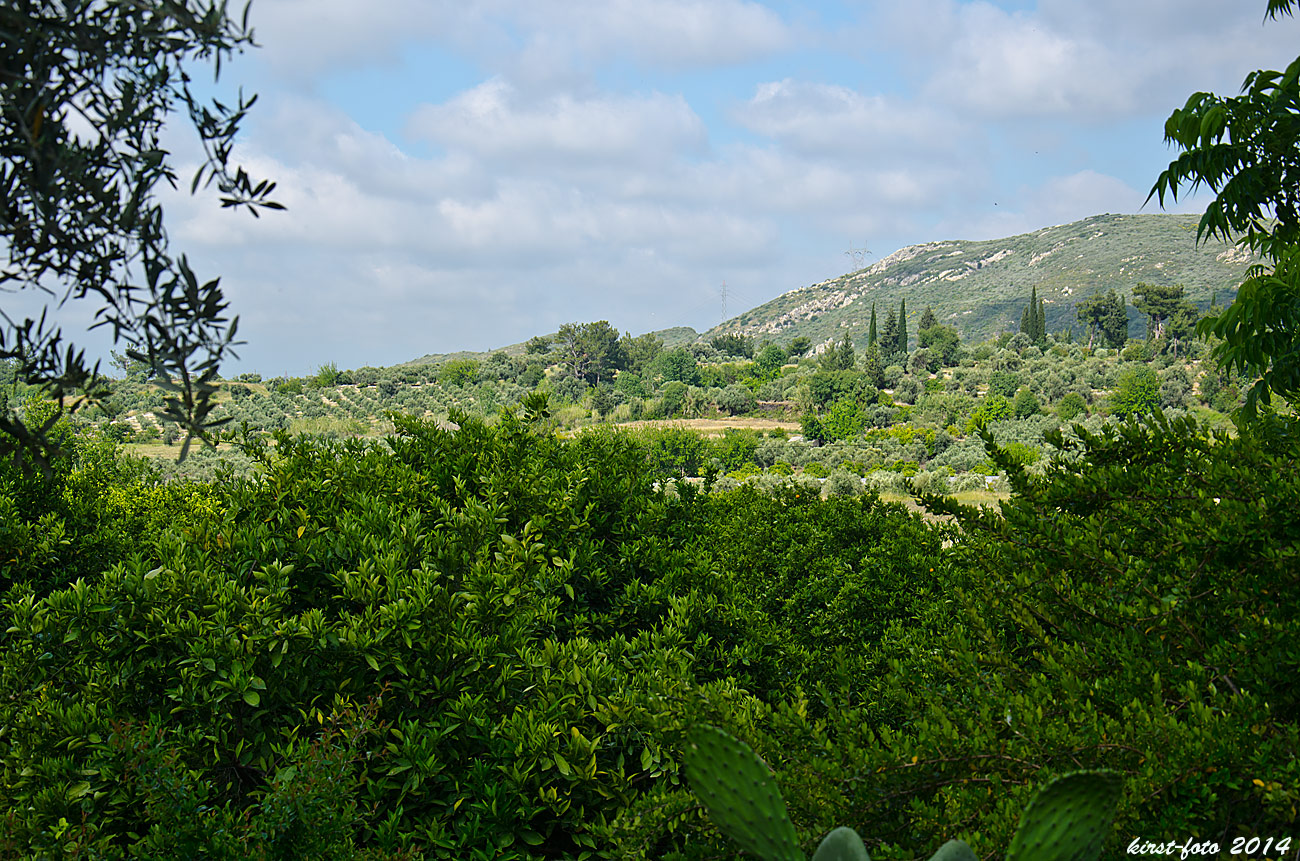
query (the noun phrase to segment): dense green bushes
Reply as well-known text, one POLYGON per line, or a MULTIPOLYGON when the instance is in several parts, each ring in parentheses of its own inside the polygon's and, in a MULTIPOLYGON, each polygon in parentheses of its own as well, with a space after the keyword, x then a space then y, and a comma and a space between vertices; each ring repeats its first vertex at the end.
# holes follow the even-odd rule
MULTIPOLYGON (((1297 429, 1281 420, 1235 438, 1210 435, 1187 420, 1079 429, 1050 463, 1021 466, 1055 422, 1047 415, 994 427, 1008 449, 991 466, 1009 473, 1016 492, 1000 513, 952 509, 963 528, 934 526, 856 489, 870 450, 958 460, 976 455, 936 431, 895 426, 839 446, 830 500, 812 478, 762 476, 767 489, 704 490, 670 477, 785 453, 781 441, 742 433, 709 442, 681 430, 552 436, 535 399, 523 419, 507 413, 494 425, 457 414, 458 430, 399 417, 387 442, 279 436, 274 447, 249 442, 255 469, 201 486, 156 484, 100 443, 81 446, 50 483, 0 487, 0 517, 14 546, 43 549, 0 559, 6 584, 0 649, 0 856, 211 857, 707 858, 727 850, 676 776, 686 726, 706 719, 748 740, 776 768, 802 841, 810 848, 830 826, 849 822, 871 836, 873 858, 908 858, 907 848, 962 836, 984 854, 1004 848, 1031 786, 1083 765, 1118 769, 1128 781, 1116 838, 1281 833, 1293 825, 1300 786, 1295 602, 1300 501, 1297 429), (69 584, 65 560, 79 560, 80 578, 69 584)), ((917 488, 943 488, 942 470, 917 474, 917 488)))
MULTIPOLYGON (((328 854, 423 852, 436 857, 575 857, 614 850, 614 820, 648 790, 673 779, 679 734, 702 708, 734 723, 761 707, 740 685, 778 702, 818 666, 805 632, 811 624, 834 629, 840 642, 883 628, 893 607, 869 600, 875 570, 914 579, 909 557, 863 553, 861 539, 895 547, 894 532, 939 546, 913 517, 867 500, 823 508, 814 499, 702 494, 683 484, 671 496, 653 490, 644 442, 627 434, 591 433, 565 443, 507 414, 495 427, 461 414, 455 432, 405 418, 386 444, 279 436, 274 449, 252 444, 259 465, 248 478, 227 474, 199 495, 208 502, 137 530, 114 564, 47 597, 25 570, 8 563, 0 680, 0 786, 9 848, 28 854, 278 856, 329 829, 328 854), (803 573, 804 599, 781 609, 727 524, 760 517, 774 537, 830 552, 821 568, 803 573)), ((99 519, 77 522, 95 536, 132 522, 129 509, 111 508, 99 519)), ((85 482, 96 468, 90 461, 75 463, 67 480, 85 482)), ((795 562, 786 561, 781 577, 800 579, 795 562)))

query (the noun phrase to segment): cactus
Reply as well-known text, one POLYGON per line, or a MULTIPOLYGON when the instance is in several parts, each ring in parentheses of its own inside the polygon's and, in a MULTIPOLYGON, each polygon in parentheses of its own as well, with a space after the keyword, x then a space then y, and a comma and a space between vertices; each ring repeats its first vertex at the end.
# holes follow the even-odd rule
POLYGON ((859 835, 853 829, 842 826, 834 829, 823 839, 813 857, 813 861, 872 861, 859 835))
MULTIPOLYGON (((701 725, 691 729, 684 758, 685 775, 718 828, 751 853, 766 861, 802 861, 803 857, 783 799, 768 768, 749 746, 716 727, 701 725)), ((1069 773, 1050 782, 1024 812, 1006 861, 1097 861, 1112 821, 1121 784, 1119 774, 1107 771, 1069 773)), ((859 833, 842 825, 825 836, 813 857, 813 861, 871 861, 859 833)), ((977 861, 974 853, 964 841, 949 840, 931 857, 931 861, 977 861)))
POLYGON ((691 732, 684 764, 687 778, 695 792, 708 809, 712 819, 719 828, 748 851, 768 861, 804 861, 794 828, 772 774, 749 746, 713 726, 697 726, 691 732))
POLYGON ((1120 776, 1113 772, 1077 772, 1057 778, 1040 791, 1023 815, 1007 856, 1007 861, 1095 861, 1100 855, 1105 838, 1110 829, 1120 788, 1120 776))

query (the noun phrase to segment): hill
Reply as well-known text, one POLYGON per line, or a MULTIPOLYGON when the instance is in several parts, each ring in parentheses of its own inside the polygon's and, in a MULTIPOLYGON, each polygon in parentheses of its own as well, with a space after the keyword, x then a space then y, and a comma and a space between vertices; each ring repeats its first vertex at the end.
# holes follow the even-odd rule
MULTIPOLYGON (((983 241, 937 241, 904 248, 866 268, 786 293, 704 333, 705 340, 721 333, 738 333, 785 343, 804 335, 817 344, 849 333, 855 341, 865 340, 873 302, 877 305, 879 322, 905 298, 913 339, 919 315, 929 303, 941 321, 955 326, 968 343, 1015 328, 1033 287, 1044 300, 1048 331, 1079 330, 1075 307, 1079 299, 1114 288, 1130 300, 1135 283, 1183 284, 1191 301, 1206 309, 1214 298, 1221 304, 1231 301, 1253 258, 1235 246, 1210 241, 1198 247, 1195 240, 1199 216, 1159 214, 1121 215, 1105 214, 1008 238, 983 241)), ((1142 331, 1138 313, 1130 306, 1130 319, 1134 333, 1142 331)))

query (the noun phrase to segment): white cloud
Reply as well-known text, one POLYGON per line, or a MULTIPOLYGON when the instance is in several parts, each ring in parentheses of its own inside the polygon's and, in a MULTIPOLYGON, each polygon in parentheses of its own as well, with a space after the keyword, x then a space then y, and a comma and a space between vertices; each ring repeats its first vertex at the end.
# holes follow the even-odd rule
MULTIPOLYGON (((268 61, 285 77, 306 81, 324 72, 387 61, 407 45, 425 43, 499 67, 552 75, 567 66, 630 58, 649 65, 676 68, 711 67, 756 59, 788 47, 795 37, 779 16, 763 4, 744 0, 535 0, 526 4, 511 0, 369 0, 260 0, 254 7, 252 21, 268 61)), ((522 75, 517 82, 526 83, 533 79, 522 75)))
POLYGON ((783 146, 800 153, 845 155, 861 157, 883 154, 909 158, 953 155, 971 132, 954 118, 927 107, 882 96, 866 96, 843 86, 787 80, 759 84, 753 97, 735 111, 736 119, 750 130, 781 142, 783 146))
POLYGON ((960 3, 955 0, 916 0, 885 15, 876 45, 905 50, 922 79, 924 96, 986 118, 1063 117, 1087 123, 1171 110, 1197 88, 1233 92, 1247 71, 1265 65, 1281 65, 1293 58, 1300 21, 1261 23, 1263 8, 1204 0, 1100 0, 1081 4, 1072 0, 1044 0, 1033 11, 1008 11, 984 1, 960 3))
POLYGON ((672 158, 678 151, 701 151, 707 141, 704 125, 681 96, 669 96, 657 93, 645 96, 594 96, 583 98, 560 92, 540 100, 526 99, 509 83, 495 78, 460 94, 444 104, 419 106, 411 117, 407 132, 414 138, 431 141, 457 152, 469 152, 490 162, 523 159, 534 165, 561 162, 584 167, 596 162, 659 163, 672 158))

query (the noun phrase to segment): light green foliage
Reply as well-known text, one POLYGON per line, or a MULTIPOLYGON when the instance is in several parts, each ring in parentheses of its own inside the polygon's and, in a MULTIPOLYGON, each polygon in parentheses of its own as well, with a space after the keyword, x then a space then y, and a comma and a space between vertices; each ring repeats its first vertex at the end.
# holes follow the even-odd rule
POLYGON ((1124 367, 1117 379, 1115 389, 1110 398, 1110 404, 1113 411, 1122 416, 1148 413, 1156 409, 1160 402, 1160 377, 1149 364, 1131 364, 1124 367))
POLYGON ((474 382, 477 377, 479 366, 477 361, 469 359, 447 361, 438 370, 438 379, 443 385, 463 387, 474 382))

